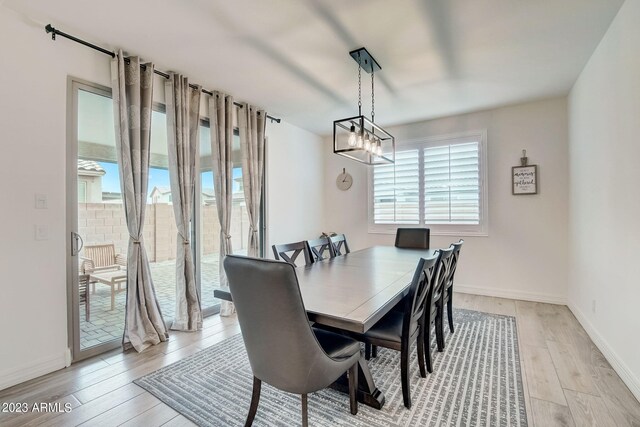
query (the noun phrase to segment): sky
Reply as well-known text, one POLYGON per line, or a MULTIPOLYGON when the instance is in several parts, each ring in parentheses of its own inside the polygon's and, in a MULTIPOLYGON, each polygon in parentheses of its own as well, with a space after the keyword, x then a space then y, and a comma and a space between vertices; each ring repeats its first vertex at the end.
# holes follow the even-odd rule
MULTIPOLYGON (((121 193, 119 178, 118 167, 116 163, 104 162, 98 162, 104 169, 106 173, 102 178, 102 192, 108 192, 121 193)), ((149 195, 154 187, 170 187, 169 171, 166 169, 154 168, 150 168, 149 176, 148 193, 149 195)), ((201 174, 202 184, 202 189, 213 189, 213 174, 210 170, 201 174)), ((242 176, 241 167, 233 168, 233 176, 234 180, 232 192, 237 192, 240 188, 239 183, 234 179, 242 176)))

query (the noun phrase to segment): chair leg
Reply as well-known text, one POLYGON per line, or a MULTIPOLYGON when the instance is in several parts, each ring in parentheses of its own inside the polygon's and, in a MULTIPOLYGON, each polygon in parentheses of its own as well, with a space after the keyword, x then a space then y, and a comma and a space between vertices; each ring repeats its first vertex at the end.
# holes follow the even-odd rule
POLYGON ((308 403, 307 394, 303 394, 301 395, 302 407, 302 426, 304 427, 308 427, 308 403))
POLYGON ((454 333, 453 312, 452 303, 453 293, 452 288, 450 288, 449 293, 449 298, 447 304, 448 319, 450 332, 453 334, 454 333))
POLYGON ((370 360, 371 356, 371 344, 365 343, 365 360, 370 360))
POLYGON ((376 358, 378 354, 378 346, 374 345, 372 345, 371 352, 371 356, 372 358, 376 358))
POLYGON ((424 350, 425 344, 424 331, 424 327, 421 326, 421 331, 419 335, 418 334, 417 344, 418 362, 420 371, 420 375, 423 379, 426 377, 425 362, 425 355, 424 350))
POLYGON ((349 390, 350 400, 350 411, 352 415, 356 415, 358 411, 358 402, 357 398, 358 386, 358 361, 348 371, 349 390))
POLYGON ((424 337, 424 341, 426 365, 427 371, 432 374, 433 370, 431 352, 431 324, 429 324, 426 329, 424 337))
POLYGON ((442 306, 439 306, 435 321, 436 337, 437 348, 439 352, 443 352, 444 350, 443 324, 443 313, 442 306))
POLYGON ((253 376, 253 389, 250 407, 245 424, 245 427, 250 427, 254 420, 257 410, 259 402, 261 389, 261 380, 253 376))
POLYGON ((411 398, 410 394, 409 373, 409 347, 408 343, 402 346, 401 355, 401 376, 404 405, 407 409, 411 409, 411 398))

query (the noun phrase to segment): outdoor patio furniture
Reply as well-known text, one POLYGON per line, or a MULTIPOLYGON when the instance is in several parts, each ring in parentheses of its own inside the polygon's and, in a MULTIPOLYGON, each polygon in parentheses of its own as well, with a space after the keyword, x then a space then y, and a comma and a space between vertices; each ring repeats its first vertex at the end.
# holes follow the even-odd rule
POLYGON ((80 257, 81 261, 80 270, 80 274, 90 274, 99 271, 118 270, 122 268, 126 268, 127 262, 126 255, 116 253, 114 243, 110 243, 108 244, 98 244, 85 246, 80 257))
POLYGON ((91 274, 90 277, 91 282, 95 282, 104 284, 111 287, 111 310, 114 310, 115 306, 115 297, 116 293, 125 290, 121 285, 127 281, 127 271, 123 269, 121 270, 97 271, 91 274))
POLYGON ((78 280, 79 290, 79 305, 84 303, 85 307, 85 321, 88 322, 90 321, 90 294, 89 290, 90 276, 88 275, 80 275, 78 280))

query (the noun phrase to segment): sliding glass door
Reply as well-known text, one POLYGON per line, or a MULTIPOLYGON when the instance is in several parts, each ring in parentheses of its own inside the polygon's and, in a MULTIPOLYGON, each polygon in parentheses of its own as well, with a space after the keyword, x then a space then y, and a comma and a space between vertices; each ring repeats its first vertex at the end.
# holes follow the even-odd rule
MULTIPOLYGON (((126 254, 129 236, 124 213, 115 143, 113 108, 110 88, 71 79, 69 85, 69 106, 67 192, 67 225, 69 234, 68 255, 69 335, 74 361, 120 346, 123 334, 126 290, 126 254)), ((164 106, 156 103, 152 116, 151 148, 148 196, 144 229, 144 239, 156 292, 165 321, 170 324, 174 317, 176 293, 175 282, 176 230, 169 177, 166 116, 164 106)), ((201 131, 194 202, 194 220, 191 227, 197 282, 205 316, 219 312, 219 302, 213 296, 213 290, 219 286, 219 228, 213 181, 209 127, 206 120, 201 120, 201 131)), ((233 201, 231 231, 234 253, 245 254, 249 227, 243 190, 239 137, 234 138, 233 201)))

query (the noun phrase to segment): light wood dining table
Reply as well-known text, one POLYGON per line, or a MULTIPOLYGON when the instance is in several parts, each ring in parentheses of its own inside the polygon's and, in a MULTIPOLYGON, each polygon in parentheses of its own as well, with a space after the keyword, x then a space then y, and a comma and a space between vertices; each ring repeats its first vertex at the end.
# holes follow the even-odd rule
MULTIPOLYGON (((395 306, 406 295, 417 264, 420 258, 427 258, 433 255, 436 250, 412 249, 404 249, 391 246, 374 246, 307 266, 299 266, 296 271, 303 300, 309 319, 316 323, 348 331, 363 333, 369 329, 395 306)), ((359 366, 359 388, 358 397, 360 402, 379 409, 384 405, 384 395, 375 385, 366 361, 362 357, 359 366)), ((228 289, 214 290, 214 295, 222 300, 232 301, 232 296, 228 289)), ((349 392, 345 377, 332 386, 338 390, 349 392)))

